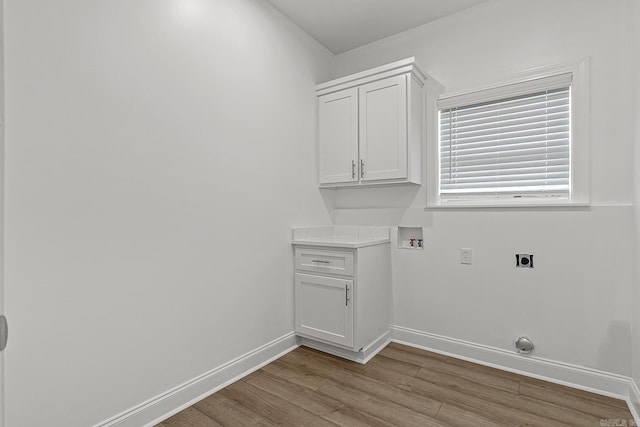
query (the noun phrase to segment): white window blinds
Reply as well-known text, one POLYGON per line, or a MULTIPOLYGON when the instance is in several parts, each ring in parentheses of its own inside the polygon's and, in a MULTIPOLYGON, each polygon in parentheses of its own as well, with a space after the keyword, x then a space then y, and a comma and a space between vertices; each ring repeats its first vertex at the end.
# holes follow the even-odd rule
POLYGON ((570 190, 571 164, 570 154, 571 134, 571 73, 444 99, 438 102, 439 113, 440 193, 442 197, 456 197, 460 195, 502 195, 515 196, 538 193, 568 195, 570 190))

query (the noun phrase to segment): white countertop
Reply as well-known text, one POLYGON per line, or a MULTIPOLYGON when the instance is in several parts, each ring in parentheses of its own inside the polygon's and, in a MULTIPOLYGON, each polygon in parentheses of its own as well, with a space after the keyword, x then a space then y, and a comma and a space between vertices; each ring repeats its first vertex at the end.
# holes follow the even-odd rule
POLYGON ((357 248, 382 244, 390 242, 389 227, 367 227, 345 226, 332 226, 328 227, 304 227, 292 229, 292 244, 297 245, 320 246, 324 246, 346 248, 357 248))

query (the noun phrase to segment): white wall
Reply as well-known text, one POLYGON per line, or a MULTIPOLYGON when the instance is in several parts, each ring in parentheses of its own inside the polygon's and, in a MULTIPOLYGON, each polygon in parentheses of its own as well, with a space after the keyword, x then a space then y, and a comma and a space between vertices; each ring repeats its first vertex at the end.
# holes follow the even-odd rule
MULTIPOLYGON (((634 174, 635 194, 634 203, 635 225, 635 260, 634 265, 636 266, 631 300, 635 302, 634 306, 632 332, 632 373, 636 384, 640 386, 640 314, 637 309, 640 302, 640 182, 640 0, 633 0, 633 13, 631 16, 633 28, 633 116, 632 120, 634 133, 634 174)), ((640 408, 640 401, 637 403, 640 408)))
POLYGON ((92 426, 293 330, 290 228, 297 225, 331 224, 330 215, 317 189, 314 84, 332 77, 335 57, 261 0, 142 0, 88 1, 6 0, 6 302, 11 325, 11 343, 6 353, 7 426, 92 426))
POLYGON ((558 0, 527 1, 497 0, 338 56, 339 76, 414 55, 421 66, 448 89, 459 89, 536 67, 551 65, 590 56, 592 91, 591 151, 592 159, 591 188, 593 206, 589 209, 424 211, 426 187, 338 191, 335 202, 335 221, 339 224, 379 224, 424 226, 425 252, 396 251, 394 255, 394 324, 404 327, 512 351, 515 337, 528 334, 536 343, 536 356, 625 375, 630 374, 631 292, 634 258, 632 191, 631 64, 629 1, 558 0), (534 270, 514 269, 515 253, 534 253, 536 265, 534 270), (473 266, 459 265, 459 248, 473 248, 473 266))
POLYGON ((631 302, 634 254, 639 239, 629 232, 640 216, 633 206, 633 179, 640 180, 640 160, 632 161, 632 100, 629 2, 622 0, 496 1, 339 56, 337 66, 341 75, 415 55, 423 67, 448 88, 457 88, 529 68, 592 56, 592 208, 575 210, 425 211, 425 188, 364 189, 317 193, 314 83, 331 79, 335 58, 261 0, 151 0, 88 2, 77 0, 7 0, 5 17, 6 51, 6 302, 12 330, 7 356, 7 426, 85 426, 97 423, 293 330, 289 227, 330 223, 334 205, 337 224, 424 225, 425 252, 394 251, 394 324, 509 350, 517 334, 529 334, 537 344, 537 356, 627 375, 631 372, 631 341, 635 344, 634 376, 640 379, 640 319, 636 316, 631 340, 631 302), (515 270, 512 265, 515 252, 534 252, 535 270, 515 270), (474 248, 472 267, 458 264, 460 247, 474 248))
MULTIPOLYGON (((0 273, 0 303, 0 314, 5 314, 4 293, 4 203, 4 128, 5 130, 4 113, 5 96, 4 85, 4 21, 3 17, 4 11, 4 0, 0 0, 0 127, 0 222, 0 273)), ((4 378, 4 352, 0 352, 0 427, 4 427, 5 401, 5 390, 3 378, 4 378)))

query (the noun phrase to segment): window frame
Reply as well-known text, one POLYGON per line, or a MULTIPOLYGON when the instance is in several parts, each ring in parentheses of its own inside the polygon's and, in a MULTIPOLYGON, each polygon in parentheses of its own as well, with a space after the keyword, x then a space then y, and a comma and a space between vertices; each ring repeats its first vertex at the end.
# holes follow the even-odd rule
POLYGON ((433 126, 429 136, 430 141, 427 145, 427 184, 427 208, 522 207, 590 206, 590 111, 589 74, 590 59, 586 57, 580 60, 552 66, 541 67, 529 70, 478 86, 464 90, 448 91, 440 95, 433 103, 429 121, 433 126), (480 99, 488 93, 502 97, 508 97, 515 93, 508 87, 515 85, 519 88, 530 83, 535 86, 535 80, 552 78, 564 74, 572 74, 571 94, 570 188, 568 197, 548 197, 543 194, 525 194, 516 192, 497 195, 464 195, 446 198, 440 196, 440 160, 439 115, 438 101, 443 102, 452 98, 461 98, 471 103, 475 99, 480 99))

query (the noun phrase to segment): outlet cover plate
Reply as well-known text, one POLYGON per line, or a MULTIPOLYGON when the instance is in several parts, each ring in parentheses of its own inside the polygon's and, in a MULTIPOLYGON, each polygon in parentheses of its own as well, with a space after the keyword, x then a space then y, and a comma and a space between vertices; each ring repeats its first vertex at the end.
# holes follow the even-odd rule
POLYGON ((468 248, 462 248, 460 251, 460 262, 461 264, 470 265, 472 264, 472 249, 468 248))

